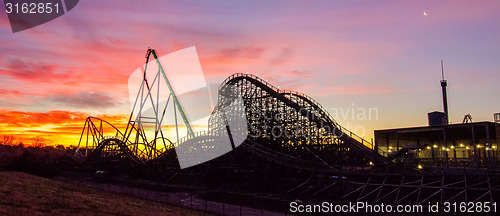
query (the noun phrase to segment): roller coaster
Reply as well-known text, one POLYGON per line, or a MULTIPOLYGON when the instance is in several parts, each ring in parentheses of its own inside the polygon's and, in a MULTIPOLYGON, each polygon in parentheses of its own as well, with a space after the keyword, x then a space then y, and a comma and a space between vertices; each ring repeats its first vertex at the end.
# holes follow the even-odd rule
POLYGON ((151 103, 153 116, 145 116, 138 112, 132 111, 127 126, 123 132, 105 120, 88 116, 82 131, 79 146, 74 157, 80 164, 95 160, 112 160, 127 161, 143 168, 141 172, 155 173, 165 183, 177 185, 196 185, 200 187, 282 197, 298 197, 308 200, 330 200, 380 202, 389 203, 421 203, 431 201, 494 201, 500 192, 498 176, 492 176, 488 173, 480 176, 459 176, 449 177, 442 174, 427 175, 412 167, 406 167, 395 163, 373 150, 373 144, 340 125, 317 101, 306 95, 298 92, 280 89, 255 75, 239 73, 229 76, 219 87, 218 101, 208 121, 208 131, 196 132, 189 126, 190 122, 184 109, 172 88, 165 107, 161 109, 158 105, 160 101, 152 96, 162 77, 169 83, 154 50, 149 49, 146 56, 146 63, 150 62, 150 56, 158 64, 159 70, 152 82, 144 76, 134 107, 142 110, 146 103, 151 103), (230 140, 242 140, 242 145, 232 146, 233 150, 228 153, 209 161, 184 169, 179 166, 176 147, 183 146, 193 146, 208 155, 212 152, 202 149, 210 149, 220 141, 219 135, 229 133, 230 140), (161 126, 161 120, 172 97, 175 112, 179 112, 188 130, 187 136, 174 142, 167 138, 161 126), (229 112, 237 113, 245 112, 247 123, 228 129, 227 116, 220 114, 229 112), (243 106, 230 106, 231 97, 235 95, 241 96, 243 106), (154 136, 148 135, 143 126, 147 121, 154 126, 154 136))

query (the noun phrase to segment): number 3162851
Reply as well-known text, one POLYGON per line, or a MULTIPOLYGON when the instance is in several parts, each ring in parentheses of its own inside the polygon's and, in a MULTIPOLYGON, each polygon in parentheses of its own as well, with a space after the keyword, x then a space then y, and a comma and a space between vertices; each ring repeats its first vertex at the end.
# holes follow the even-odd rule
POLYGON ((18 3, 12 4, 14 3, 8 3, 4 6, 6 6, 6 13, 11 14, 9 13, 13 13, 20 14, 18 13, 29 14, 37 14, 45 13, 49 14, 55 12, 55 13, 59 13, 59 3, 55 3, 55 4, 49 2, 47 3, 21 3, 23 4, 18 3))

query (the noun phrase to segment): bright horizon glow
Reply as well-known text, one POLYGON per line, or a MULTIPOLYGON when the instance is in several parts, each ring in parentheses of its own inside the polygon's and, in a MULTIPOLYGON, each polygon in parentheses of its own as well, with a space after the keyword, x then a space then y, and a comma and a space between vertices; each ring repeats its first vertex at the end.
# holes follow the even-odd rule
MULTIPOLYGON (((21 116, 33 116, 46 115, 51 117, 47 118, 59 123, 57 124, 50 122, 40 122, 35 125, 22 120, 23 119, 13 120, 14 124, 0 124, 2 128, 2 132, 0 135, 0 140, 2 140, 2 135, 11 135, 15 137, 14 144, 23 143, 23 145, 32 146, 33 142, 32 138, 39 136, 42 137, 45 145, 50 146, 62 145, 67 146, 78 146, 78 145, 85 121, 86 115, 80 115, 80 113, 74 113, 61 111, 52 111, 45 114, 43 113, 22 113, 6 112, 2 112, 12 117, 12 119, 21 116), (75 114, 80 116, 77 118, 66 121, 67 117, 75 114), (59 118, 54 116, 54 112, 58 112, 59 118)), ((95 116, 111 123, 121 131, 124 132, 127 125, 128 116, 124 115, 118 115, 114 116, 95 116)), ((164 125, 162 129, 168 139, 175 144, 176 141, 176 132, 175 125, 164 125)), ((187 135, 187 131, 185 125, 179 125, 178 130, 180 139, 187 135)), ((203 131, 207 129, 206 125, 191 124, 195 131, 203 131)))

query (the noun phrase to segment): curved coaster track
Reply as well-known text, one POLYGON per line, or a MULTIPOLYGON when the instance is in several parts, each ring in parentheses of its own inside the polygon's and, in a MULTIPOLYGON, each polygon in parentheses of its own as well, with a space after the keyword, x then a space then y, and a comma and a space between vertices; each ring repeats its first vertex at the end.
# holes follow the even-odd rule
POLYGON ((87 156, 78 155, 78 160, 82 162, 88 157, 125 157, 138 163, 146 163, 158 160, 172 154, 176 146, 192 146, 209 147, 219 140, 216 136, 226 132, 227 120, 219 113, 237 112, 231 109, 240 107, 227 105, 232 95, 237 94, 242 97, 247 119, 246 125, 231 128, 233 139, 237 139, 243 142, 241 149, 260 158, 294 168, 340 174, 342 172, 377 169, 386 172, 397 172, 401 171, 400 167, 375 152, 372 148, 372 144, 338 124, 320 104, 308 96, 297 92, 281 90, 253 75, 245 74, 234 74, 225 80, 219 88, 219 97, 217 105, 209 119, 209 128, 207 132, 197 133, 193 136, 187 136, 175 143, 170 142, 167 138, 159 137, 149 142, 137 142, 137 137, 143 137, 142 131, 135 126, 135 121, 130 122, 124 134, 118 128, 101 119, 90 117, 86 121, 80 140, 85 141, 86 145, 80 144, 80 152, 85 150, 87 156), (249 130, 244 133, 238 133, 239 130, 249 130))
POLYGON ((404 169, 373 150, 373 145, 340 125, 332 117, 321 105, 309 96, 293 91, 281 90, 254 75, 246 74, 233 74, 220 85, 219 90, 218 102, 209 119, 208 131, 190 134, 174 143, 163 136, 161 130, 155 131, 161 136, 156 136, 150 141, 145 141, 145 134, 131 116, 126 129, 123 133, 116 127, 101 119, 90 117, 86 120, 75 159, 82 163, 98 160, 129 161, 139 167, 134 173, 139 178, 151 178, 162 181, 166 184, 192 186, 206 189, 236 192, 290 200, 290 199, 346 201, 363 201, 373 203, 420 203, 434 201, 494 201, 500 192, 498 176, 487 173, 479 176, 464 175, 460 176, 428 175, 411 168, 404 169), (232 146, 233 150, 212 160, 184 169, 180 169, 177 155, 179 146, 194 146, 202 154, 208 155, 213 154, 212 147, 221 142, 221 134, 228 133, 228 117, 220 113, 235 112, 242 107, 229 105, 235 94, 242 97, 247 125, 232 126, 229 135, 231 142, 242 141, 240 146, 232 146))

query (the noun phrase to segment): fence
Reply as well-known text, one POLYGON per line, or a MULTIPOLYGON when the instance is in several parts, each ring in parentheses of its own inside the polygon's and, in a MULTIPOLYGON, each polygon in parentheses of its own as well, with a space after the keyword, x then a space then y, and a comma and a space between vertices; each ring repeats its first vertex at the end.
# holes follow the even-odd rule
POLYGON ((197 197, 192 194, 185 192, 165 192, 155 191, 119 185, 107 184, 59 176, 54 179, 64 182, 88 187, 97 189, 140 198, 167 204, 174 205, 221 215, 250 215, 273 216, 285 216, 289 214, 283 213, 275 212, 238 205, 223 203, 221 202, 211 201, 197 197))

